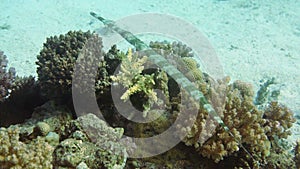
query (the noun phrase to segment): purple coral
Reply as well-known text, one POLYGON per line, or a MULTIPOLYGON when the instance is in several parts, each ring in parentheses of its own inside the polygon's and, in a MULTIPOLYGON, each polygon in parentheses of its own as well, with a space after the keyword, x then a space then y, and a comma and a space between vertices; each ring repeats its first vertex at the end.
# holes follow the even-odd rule
POLYGON ((7 72, 7 65, 8 61, 6 56, 1 50, 0 52, 0 67, 1 65, 0 72, 0 102, 1 102, 6 98, 8 97, 13 84, 15 80, 15 69, 11 67, 7 72))

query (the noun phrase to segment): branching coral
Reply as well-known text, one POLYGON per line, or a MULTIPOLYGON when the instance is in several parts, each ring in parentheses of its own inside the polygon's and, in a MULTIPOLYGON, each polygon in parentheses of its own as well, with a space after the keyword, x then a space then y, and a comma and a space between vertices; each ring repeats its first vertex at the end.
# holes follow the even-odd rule
MULTIPOLYGON (((222 127, 217 127, 214 133, 210 133, 213 135, 208 135, 204 127, 208 123, 206 113, 200 108, 196 122, 193 127, 189 132, 188 137, 183 140, 187 145, 194 145, 199 153, 205 157, 213 159, 216 163, 226 159, 223 157, 231 157, 238 153, 240 158, 240 162, 246 164, 250 167, 259 167, 258 163, 254 163, 250 157, 245 153, 240 144, 243 144, 246 149, 260 165, 267 165, 271 166, 270 155, 275 158, 275 153, 282 157, 286 156, 285 151, 275 151, 274 148, 275 141, 274 137, 278 139, 286 138, 290 133, 288 130, 294 121, 292 114, 289 109, 275 102, 269 103, 269 107, 264 111, 257 109, 253 102, 254 93, 250 84, 239 81, 229 84, 229 80, 225 80, 220 84, 210 88, 207 97, 212 104, 213 105, 218 105, 218 101, 216 99, 224 96, 218 96, 218 94, 223 92, 215 92, 221 90, 225 90, 226 97, 225 106, 219 114, 223 121, 229 128, 235 137, 230 136, 222 127), (205 135, 211 136, 204 144, 200 144, 202 136, 207 136, 205 135), (215 94, 214 98, 210 96, 215 94), (241 162, 244 160, 249 162, 241 162), (244 152, 242 156, 241 152, 244 152)), ((277 166, 288 166, 293 164, 288 161, 280 164, 272 163, 277 166)), ((209 122, 211 129, 215 123, 209 122)))
POLYGON ((55 102, 51 101, 36 109, 32 118, 22 124, 12 125, 7 128, 0 128, 0 164, 1 168, 43 168, 48 169, 58 167, 72 167, 74 168, 81 163, 85 163, 89 168, 97 168, 101 167, 108 168, 123 168, 127 159, 125 147, 118 142, 121 138, 124 131, 122 128, 111 128, 103 121, 92 114, 82 116, 75 120, 72 120, 71 114, 66 107, 58 106, 55 102))
POLYGON ((29 143, 25 143, 19 140, 20 138, 20 128, 16 126, 12 126, 8 128, 0 128, 0 138, 1 136, 0 142, 1 146, 0 147, 0 164, 1 168, 14 168, 18 169, 25 168, 48 168, 48 169, 52 168, 52 163, 51 165, 52 157, 52 153, 55 148, 45 141, 45 138, 39 137, 33 140, 29 143))
POLYGON ((287 138, 292 133, 289 130, 292 126, 295 121, 296 121, 293 115, 292 111, 285 106, 277 102, 270 102, 263 115, 264 119, 266 119, 265 128, 266 133, 270 139, 274 140, 274 136, 279 138, 279 139, 283 138, 287 138))
MULTIPOLYGON (((126 58, 123 59, 120 68, 120 70, 117 75, 113 76, 111 76, 112 81, 115 82, 122 84, 127 89, 123 95, 121 96, 121 100, 128 101, 132 95, 140 93, 144 94, 147 100, 147 102, 143 104, 143 110, 145 114, 144 117, 146 117, 148 112, 153 104, 158 103, 158 99, 157 94, 154 90, 156 84, 155 80, 161 81, 165 80, 160 72, 157 74, 153 73, 149 74, 143 74, 144 66, 147 60, 146 56, 139 58, 139 55, 137 53, 133 54, 130 48, 129 50, 126 58)), ((163 89, 164 89, 163 93, 167 93, 167 90, 166 83, 160 82, 162 90, 163 89)))
MULTIPOLYGON (((95 34, 89 32, 75 31, 71 31, 67 33, 68 34, 48 38, 41 51, 39 55, 37 56, 38 60, 36 63, 38 65, 37 72, 41 87, 43 92, 50 98, 61 97, 65 95, 69 95, 71 91, 72 78, 74 73, 74 67, 77 60, 79 57, 81 59, 79 63, 83 63, 85 65, 81 65, 84 69, 82 77, 86 77, 88 78, 92 76, 88 73, 95 71, 93 70, 88 70, 88 68, 100 68, 104 63, 100 61, 103 60, 102 52, 101 51, 102 47, 102 43, 101 39, 95 34)), ((106 79, 101 75, 105 76, 107 73, 101 71, 106 71, 105 69, 101 69, 99 76, 95 75, 93 79, 97 81, 106 79)), ((95 85, 101 85, 100 83, 95 85)))
POLYGON ((154 84, 153 76, 147 76, 145 77, 141 75, 142 72, 144 68, 143 64, 145 64, 147 57, 145 56, 141 58, 138 58, 138 55, 134 55, 133 56, 131 48, 130 50, 129 48, 127 56, 124 60, 123 59, 120 68, 120 72, 115 76, 111 76, 112 80, 115 82, 122 83, 122 85, 128 89, 121 97, 122 100, 128 100, 130 95, 131 95, 140 91, 144 91, 146 93, 152 93, 153 98, 152 99, 157 101, 156 94, 153 93, 151 86, 155 85, 154 84), (143 85, 145 87, 139 87, 139 85, 143 85), (149 87, 147 91, 147 86, 151 87, 150 88, 149 87))
POLYGON ((149 46, 154 49, 162 50, 167 53, 170 54, 175 54, 181 57, 193 57, 194 55, 191 48, 184 44, 183 43, 174 41, 173 43, 170 43, 166 41, 161 42, 155 41, 157 42, 150 42, 150 44, 149 46))
MULTIPOLYGON (((226 159, 224 157, 232 157, 237 154, 241 155, 240 159, 240 164, 250 167, 258 167, 267 163, 270 155, 272 151, 271 146, 273 143, 272 135, 283 138, 290 134, 288 131, 294 121, 290 112, 283 107, 276 108, 277 106, 271 102, 269 108, 264 111, 258 109, 253 102, 254 94, 252 86, 241 81, 236 81, 230 85, 230 79, 228 78, 216 82, 207 75, 200 71, 196 62, 192 57, 182 57, 182 61, 169 43, 152 43, 151 45, 159 54, 163 56, 172 63, 183 62, 183 64, 173 64, 186 75, 192 74, 196 86, 205 94, 205 96, 214 107, 225 124, 229 128, 230 133, 217 123, 213 118, 209 118, 211 115, 207 113, 203 107, 197 107, 198 103, 193 103, 191 100, 188 104, 177 102, 188 96, 183 91, 179 97, 170 90, 173 95, 171 103, 173 113, 165 113, 168 115, 173 114, 167 119, 160 119, 160 125, 151 124, 147 125, 141 125, 135 129, 139 132, 144 134, 135 134, 139 136, 149 136, 152 134, 144 132, 150 130, 154 133, 162 130, 153 128, 163 127, 176 117, 176 110, 193 111, 198 111, 198 116, 194 125, 190 128, 182 128, 190 121, 186 121, 177 127, 182 129, 181 132, 186 132, 187 136, 182 141, 187 145, 193 145, 198 152, 204 157, 212 159, 217 163, 226 159), (267 114, 274 114, 277 116, 271 119, 267 114), (276 126, 269 124, 274 123, 278 121, 276 126), (275 130, 279 125, 281 130, 275 130), (283 119, 281 122, 279 119, 283 119)), ((170 77, 169 82, 173 80, 170 77)), ((189 77, 190 81, 193 78, 189 77)))
MULTIPOLYGON (((226 89, 226 101, 223 110, 221 105, 218 106, 224 111, 219 111, 220 115, 224 122, 229 128, 234 136, 233 137, 226 131, 221 127, 217 127, 215 132, 202 146, 196 146, 199 153, 206 157, 211 158, 218 162, 224 159, 224 157, 232 155, 237 152, 241 149, 240 144, 250 145, 249 148, 250 153, 256 155, 260 157, 269 156, 270 144, 264 132, 262 125, 264 121, 261 117, 262 112, 258 111, 252 101, 253 96, 253 92, 251 92, 251 88, 247 88, 248 85, 238 81, 232 84, 233 85, 228 85, 229 80, 225 80, 219 89, 211 88, 211 93, 220 93, 213 90, 222 90, 226 89)), ((194 127, 199 130, 195 130, 194 136, 199 136, 206 132, 202 130, 205 121, 206 120, 198 117, 194 127)), ((207 98, 215 105, 216 105, 218 101, 216 101, 217 97, 210 98, 208 94, 207 98)), ((194 139, 194 144, 198 145, 201 139, 194 139)), ((200 110, 199 114, 204 114, 204 112, 200 110)), ((190 140, 187 144, 191 144, 191 138, 190 140)), ((210 122, 211 125, 215 124, 214 122, 210 122)), ((213 129, 213 126, 209 127, 213 129)))
POLYGON ((30 118, 34 109, 42 104, 47 100, 41 96, 40 92, 40 88, 38 84, 33 77, 29 76, 31 77, 27 77, 19 78, 21 77, 16 77, 15 81, 11 89, 10 96, 1 104, 0 105, 0 126, 10 126, 8 125, 24 122, 24 120, 30 118))
POLYGON ((9 95, 9 92, 12 88, 13 84, 15 80, 15 69, 13 68, 9 68, 8 72, 7 69, 7 63, 8 63, 6 55, 1 51, 0 52, 0 102, 4 101, 9 95))

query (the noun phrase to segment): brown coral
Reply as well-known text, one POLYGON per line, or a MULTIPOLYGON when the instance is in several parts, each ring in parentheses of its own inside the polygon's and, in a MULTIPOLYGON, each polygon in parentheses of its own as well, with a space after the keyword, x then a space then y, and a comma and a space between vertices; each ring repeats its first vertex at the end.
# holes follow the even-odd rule
POLYGON ((6 129, 4 128, 0 128, 0 138, 1 136, 0 145, 1 143, 0 150, 0 164, 1 168, 14 168, 18 169, 25 168, 45 168, 49 169, 52 168, 52 163, 51 165, 52 157, 52 153, 55 149, 50 144, 46 142, 44 138, 39 137, 29 143, 26 143, 19 141, 20 137, 20 128, 16 126, 13 126, 6 129))
MULTIPOLYGON (((89 78, 93 75, 93 79, 97 82, 101 82, 101 80, 105 80, 103 76, 106 76, 105 69, 101 69, 99 68, 106 64, 99 60, 103 60, 102 52, 101 51, 102 47, 102 43, 101 38, 96 35, 89 32, 75 31, 71 31, 67 33, 68 34, 48 38, 41 51, 39 55, 37 56, 38 60, 36 63, 38 65, 37 72, 41 87, 43 92, 50 98, 60 98, 71 93, 72 80, 74 73, 74 67, 77 59, 81 59, 78 62, 83 65, 78 65, 78 73, 84 73, 81 77, 89 78), (92 74, 95 70, 93 68, 100 69, 99 76, 92 74)), ((86 79, 82 79, 82 83, 84 83, 86 79)))
POLYGON ((241 84, 242 82, 238 81, 228 86, 225 107, 223 113, 223 121, 229 128, 234 135, 234 138, 230 136, 228 132, 219 129, 213 137, 209 139, 207 143, 202 147, 199 150, 204 153, 203 155, 211 154, 211 153, 216 155, 215 161, 217 162, 223 159, 224 156, 229 156, 241 149, 240 144, 246 144, 249 152, 257 157, 263 158, 269 155, 270 148, 270 143, 264 131, 263 126, 264 120, 261 118, 262 114, 255 106, 252 101, 253 95, 252 89, 249 85, 245 84, 241 84), (216 151, 207 151, 203 152, 206 146, 210 147, 214 145, 215 141, 218 144, 222 144, 224 148, 216 151))
POLYGON ((297 144, 295 148, 295 157, 294 157, 297 168, 300 169, 300 139, 299 141, 298 139, 297 144))
POLYGON ((0 52, 0 102, 4 101, 9 95, 9 92, 12 88, 13 84, 15 80, 15 69, 13 68, 9 68, 8 72, 7 69, 7 63, 8 63, 6 55, 1 51, 0 52))
POLYGON ((288 129, 291 128, 294 122, 296 121, 294 117, 293 116, 293 112, 285 106, 277 102, 271 102, 266 109, 263 116, 266 120, 265 127, 266 133, 270 139, 274 140, 274 136, 278 137, 279 139, 282 138, 287 138, 290 134, 291 136, 291 131, 288 129))
POLYGON ((41 96, 40 92, 40 88, 38 82, 35 81, 34 77, 29 76, 31 77, 24 77, 22 78, 18 77, 16 78, 9 97, 1 104, 0 105, 0 126, 10 126, 8 125, 24 122, 24 120, 30 118, 35 107, 42 105, 47 100, 41 96))

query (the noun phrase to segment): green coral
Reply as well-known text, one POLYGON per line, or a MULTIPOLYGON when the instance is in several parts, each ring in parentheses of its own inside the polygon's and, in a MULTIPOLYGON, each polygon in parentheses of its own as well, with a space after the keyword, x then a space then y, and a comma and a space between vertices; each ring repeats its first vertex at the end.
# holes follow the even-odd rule
POLYGON ((273 87, 278 83, 275 80, 274 76, 273 78, 266 79, 260 86, 259 90, 258 90, 255 98, 254 103, 259 106, 263 106, 263 107, 269 102, 274 101, 278 101, 278 98, 280 94, 280 89, 278 87, 276 88, 273 87))
POLYGON ((155 41, 157 42, 150 42, 149 46, 153 49, 160 49, 164 50, 167 54, 173 53, 179 56, 184 57, 193 57, 194 55, 191 48, 181 42, 173 41, 175 42, 171 43, 166 41, 161 42, 155 41))
POLYGON ((41 135, 46 136, 51 130, 50 126, 48 126, 50 125, 44 122, 38 122, 36 125, 36 129, 41 135))

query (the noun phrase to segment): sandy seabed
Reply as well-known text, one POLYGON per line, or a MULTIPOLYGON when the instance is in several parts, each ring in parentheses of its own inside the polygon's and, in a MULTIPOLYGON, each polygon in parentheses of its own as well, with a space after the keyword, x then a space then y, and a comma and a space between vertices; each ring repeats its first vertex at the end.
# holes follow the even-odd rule
MULTIPOLYGON (((36 57, 47 37, 55 35, 64 34, 70 30, 99 30, 103 25, 89 15, 89 11, 94 11, 105 17, 115 20, 128 16, 148 12, 155 12, 177 16, 189 22, 198 28, 207 38, 214 48, 226 74, 234 80, 239 79, 253 84, 254 88, 258 89, 261 79, 275 77, 281 90, 280 101, 285 104, 300 116, 300 18, 300 0, 261 1, 257 0, 250 1, 246 0, 219 0, 187 1, 171 0, 157 1, 139 0, 135 1, 125 0, 113 0, 109 1, 101 0, 66 0, 62 1, 58 0, 1 0, 0 9, 0 48, 8 57, 10 66, 15 67, 19 76, 36 75, 36 57)), ((294 125, 294 138, 300 137, 300 126, 294 125)))

